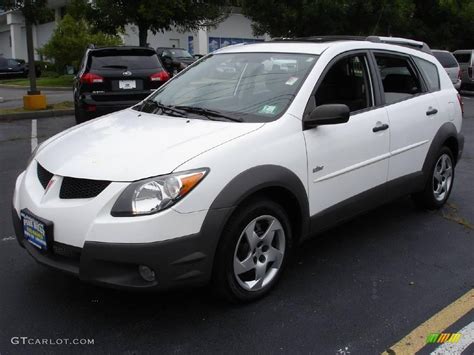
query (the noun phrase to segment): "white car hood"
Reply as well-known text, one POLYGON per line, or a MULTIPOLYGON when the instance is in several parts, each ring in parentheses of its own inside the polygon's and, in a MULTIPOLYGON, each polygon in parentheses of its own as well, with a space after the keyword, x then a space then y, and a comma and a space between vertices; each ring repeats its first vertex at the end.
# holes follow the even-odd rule
POLYGON ((56 175, 101 180, 120 181, 132 181, 172 172, 178 166, 198 155, 217 146, 262 127, 264 123, 242 123, 189 119, 143 113, 127 109, 70 129, 51 138, 40 148, 35 159, 46 169, 56 175))

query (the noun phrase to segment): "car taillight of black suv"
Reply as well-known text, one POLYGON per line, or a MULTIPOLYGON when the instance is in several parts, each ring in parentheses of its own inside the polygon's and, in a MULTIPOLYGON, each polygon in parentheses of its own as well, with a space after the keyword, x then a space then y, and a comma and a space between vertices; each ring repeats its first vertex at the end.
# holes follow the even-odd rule
POLYGON ((163 66, 156 52, 152 48, 134 47, 124 47, 91 48, 87 49, 78 72, 74 80, 74 94, 76 122, 81 123, 96 117, 132 106, 147 97, 153 91, 158 88, 169 79, 169 75, 163 66))

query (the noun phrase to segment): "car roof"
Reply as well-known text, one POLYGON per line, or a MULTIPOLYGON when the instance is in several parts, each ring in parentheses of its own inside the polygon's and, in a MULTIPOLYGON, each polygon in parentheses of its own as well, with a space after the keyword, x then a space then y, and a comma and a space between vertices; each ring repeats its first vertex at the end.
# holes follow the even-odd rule
MULTIPOLYGON (((414 49, 411 45, 407 46, 399 44, 396 42, 390 43, 359 39, 361 37, 351 37, 351 39, 338 39, 318 42, 302 39, 289 39, 245 44, 245 43, 227 46, 212 52, 217 54, 228 53, 251 52, 266 52, 289 53, 311 54, 320 55, 327 50, 331 48, 338 49, 342 51, 347 50, 367 49, 378 50, 387 50, 416 56, 427 59, 434 59, 431 52, 428 47, 429 52, 421 49, 414 49)), ((422 45, 426 46, 423 42, 411 41, 417 45, 422 45)), ((392 38, 395 40, 402 40, 404 39, 392 38)))
POLYGON ((111 50, 115 50, 119 51, 122 50, 126 51, 135 50, 145 50, 154 51, 154 49, 149 47, 131 46, 108 46, 104 47, 98 47, 90 48, 91 51, 98 51, 111 50))
POLYGON ((459 50, 455 50, 454 53, 472 53, 474 50, 474 49, 463 49, 459 50))
POLYGON ((186 50, 186 49, 179 47, 158 47, 157 50, 160 49, 175 49, 186 50))

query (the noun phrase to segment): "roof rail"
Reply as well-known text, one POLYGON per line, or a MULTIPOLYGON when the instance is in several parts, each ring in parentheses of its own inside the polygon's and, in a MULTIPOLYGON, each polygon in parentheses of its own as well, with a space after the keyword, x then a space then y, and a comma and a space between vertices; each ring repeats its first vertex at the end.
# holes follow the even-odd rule
POLYGON ((403 46, 419 50, 428 54, 432 54, 431 50, 427 44, 423 42, 414 40, 396 37, 370 36, 358 36, 336 35, 330 35, 326 36, 312 36, 308 37, 286 38, 277 38, 271 41, 285 41, 308 42, 314 42, 319 43, 339 41, 368 41, 376 43, 383 43, 403 46))

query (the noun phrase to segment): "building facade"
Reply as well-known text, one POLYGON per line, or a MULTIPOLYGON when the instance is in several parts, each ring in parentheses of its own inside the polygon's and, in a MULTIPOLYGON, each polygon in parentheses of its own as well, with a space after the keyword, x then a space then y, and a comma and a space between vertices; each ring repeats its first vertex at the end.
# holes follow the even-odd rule
MULTIPOLYGON (((161 47, 178 47, 187 49, 192 54, 206 54, 226 45, 247 42, 263 41, 268 38, 253 35, 250 20, 240 13, 237 8, 228 17, 215 28, 205 28, 195 32, 182 32, 174 30, 155 34, 149 32, 148 37, 149 46, 154 48, 161 47)), ((27 59, 25 21, 20 11, 0 12, 0 56, 18 59, 27 59)), ((33 40, 35 49, 40 48, 48 41, 65 12, 67 0, 49 0, 48 4, 54 11, 54 17, 51 21, 33 26, 33 40)), ((125 45, 138 45, 138 27, 129 24, 121 36, 125 45)), ((36 60, 42 60, 35 51, 36 60)))

